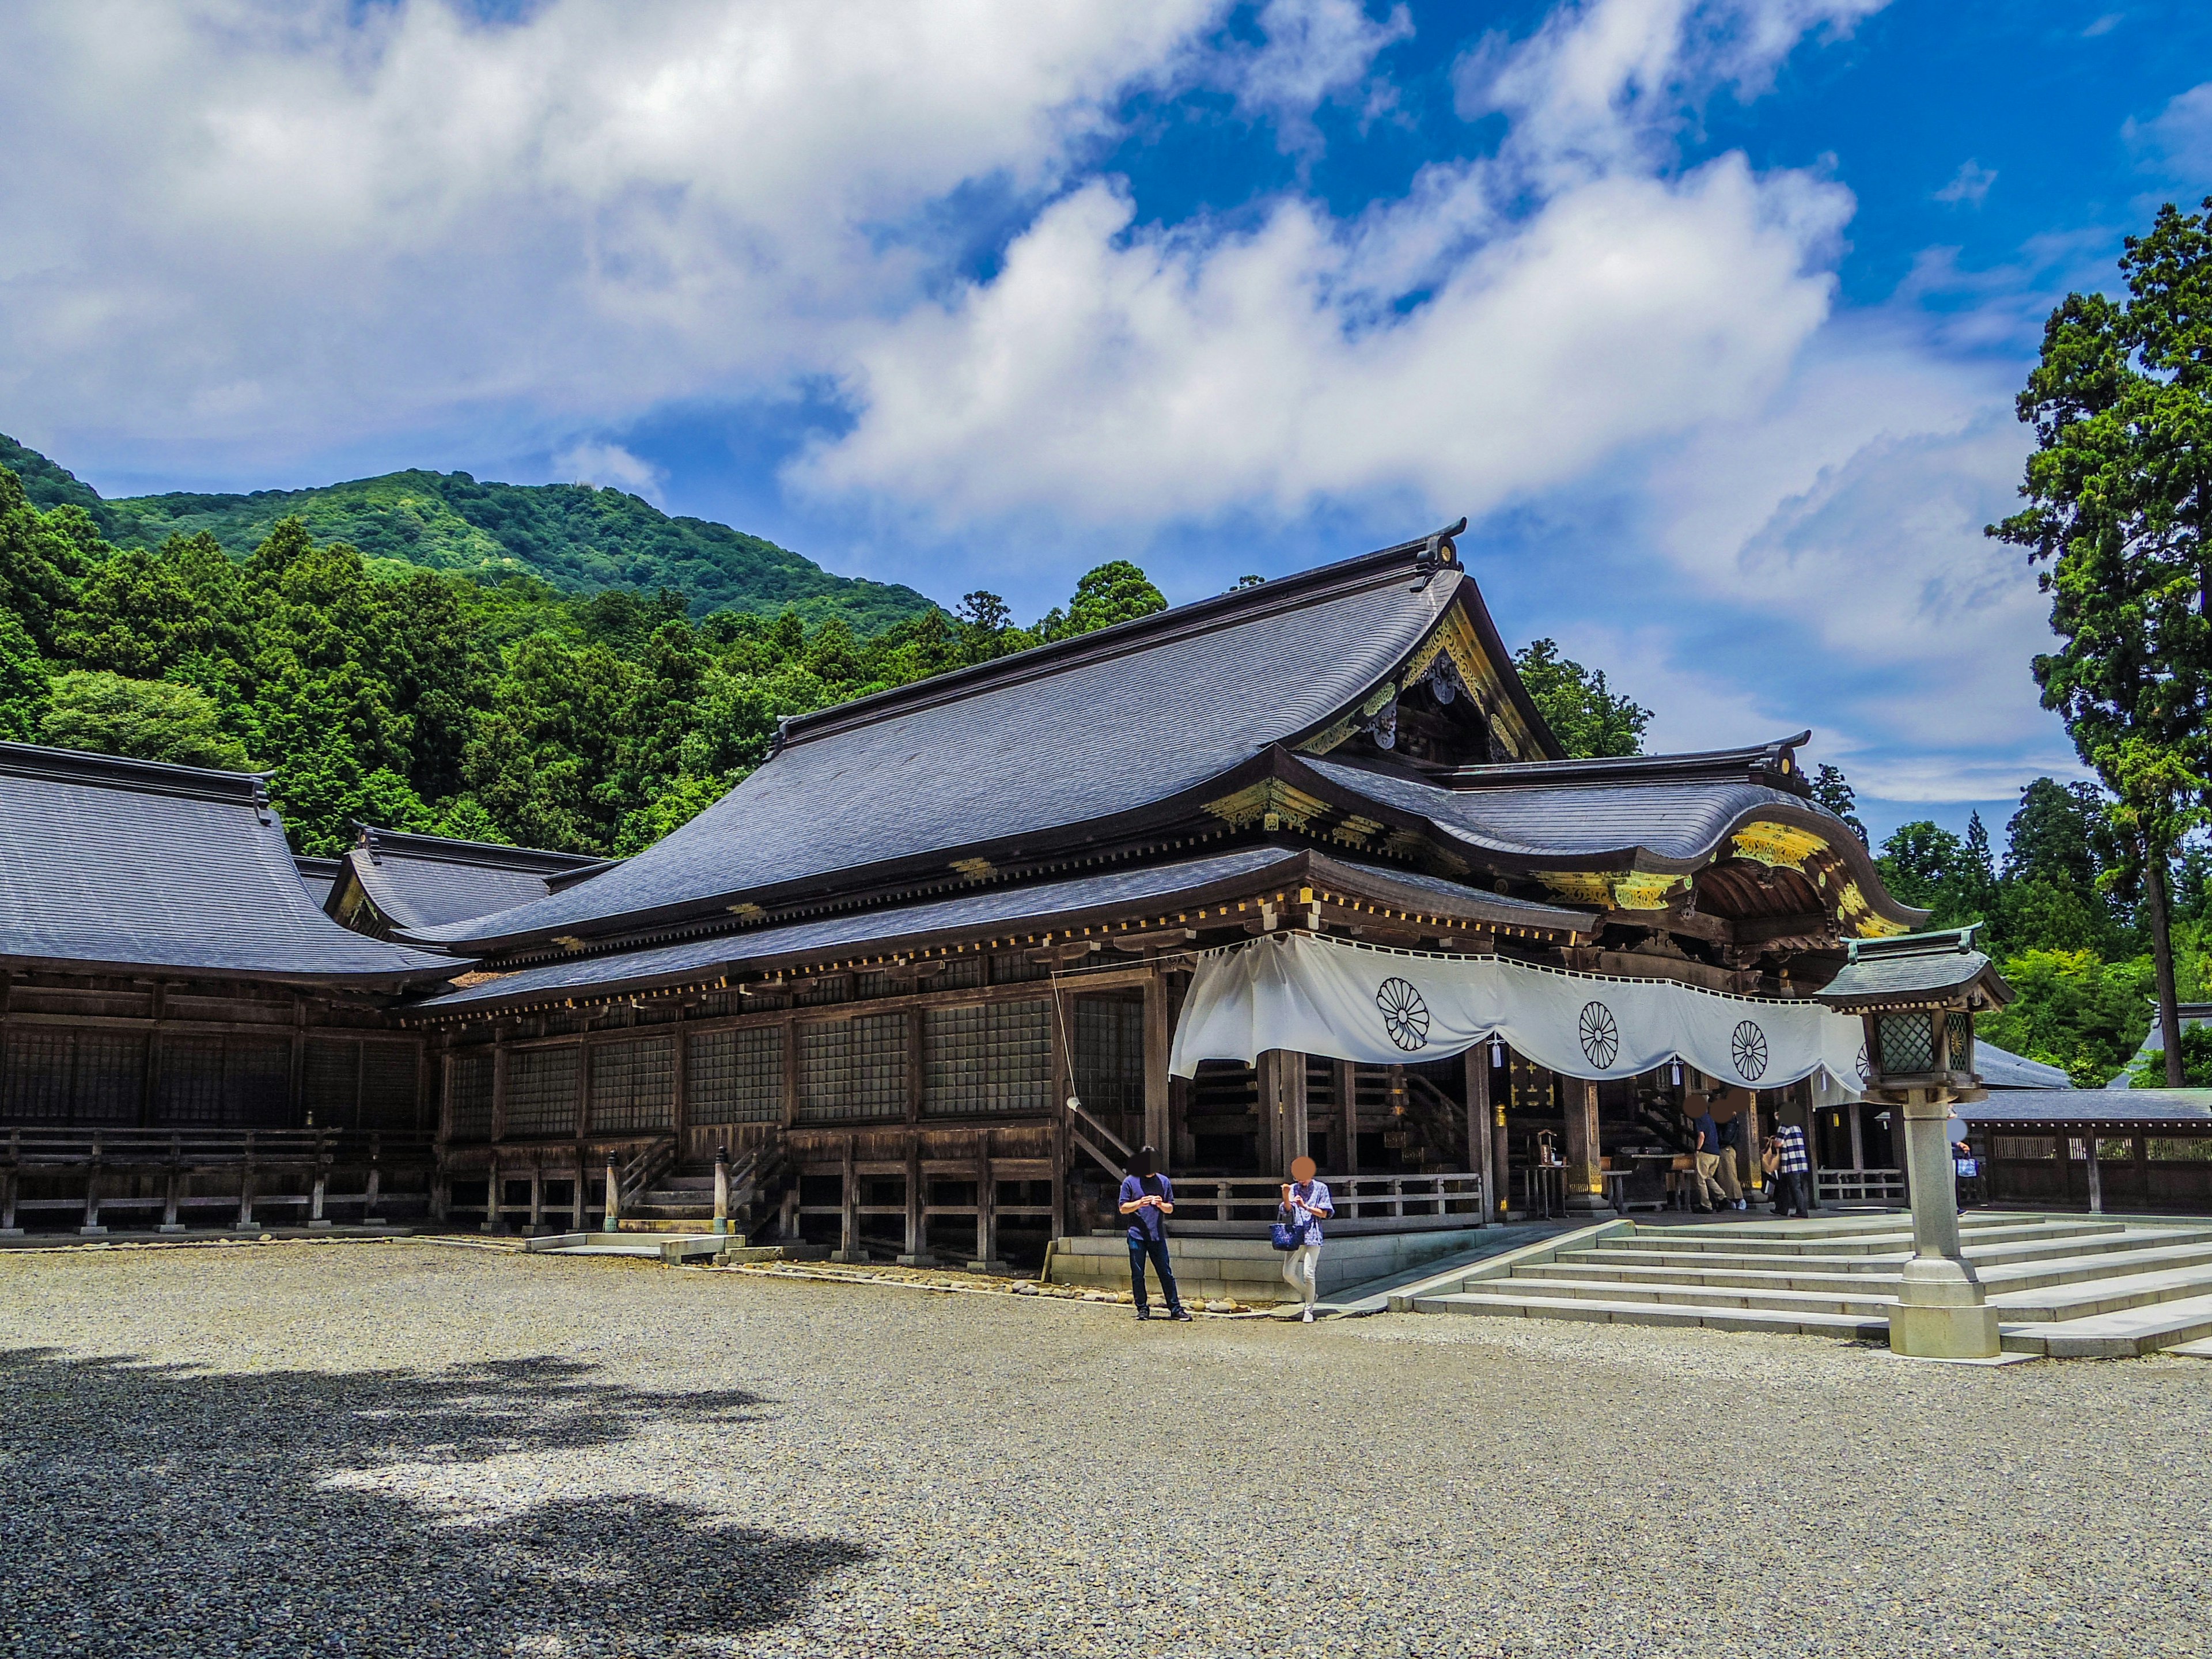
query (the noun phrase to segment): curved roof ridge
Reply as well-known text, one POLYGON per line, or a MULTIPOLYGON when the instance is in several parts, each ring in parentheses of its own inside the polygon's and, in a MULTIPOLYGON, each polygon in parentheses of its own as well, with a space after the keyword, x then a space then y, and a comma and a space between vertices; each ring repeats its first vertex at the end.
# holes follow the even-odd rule
POLYGON ((266 805, 269 774, 201 768, 95 752, 0 740, 0 775, 48 782, 129 791, 244 805, 266 805))
POLYGON ((490 843, 390 829, 356 821, 357 847, 374 855, 387 854, 433 861, 547 873, 572 872, 617 861, 596 854, 575 854, 499 843, 490 843))
POLYGON ((943 704, 1090 663, 1126 655, 1168 641, 1188 637, 1390 582, 1417 569, 1424 555, 1433 561, 1438 545, 1455 533, 1455 527, 1407 542, 1198 600, 884 690, 785 721, 780 738, 784 747, 806 742, 875 720, 943 704))

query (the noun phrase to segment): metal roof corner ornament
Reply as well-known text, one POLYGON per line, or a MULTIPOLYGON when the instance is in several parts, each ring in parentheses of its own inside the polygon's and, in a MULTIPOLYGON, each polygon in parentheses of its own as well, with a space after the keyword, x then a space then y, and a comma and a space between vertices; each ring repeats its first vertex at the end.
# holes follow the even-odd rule
POLYGON ((1916 1253, 1903 1268, 1899 1304, 1889 1319, 1892 1350, 1911 1358, 1989 1360, 2001 1352, 1997 1318, 1960 1246, 1949 1122, 1953 1107, 1987 1097, 1974 1067, 1974 1013, 2005 1006, 2014 995, 1987 956, 1973 948, 1976 925, 1926 933, 1846 940, 1846 963, 1814 1000, 1841 1012, 1858 1014, 1865 1027, 1863 1076, 1867 1097, 1890 1105, 1902 1121, 1916 1253))
POLYGON ((1423 591, 1439 570, 1449 568, 1456 562, 1456 549, 1454 538, 1467 529, 1468 520, 1462 515, 1457 521, 1427 537, 1416 555, 1417 580, 1412 591, 1423 591))

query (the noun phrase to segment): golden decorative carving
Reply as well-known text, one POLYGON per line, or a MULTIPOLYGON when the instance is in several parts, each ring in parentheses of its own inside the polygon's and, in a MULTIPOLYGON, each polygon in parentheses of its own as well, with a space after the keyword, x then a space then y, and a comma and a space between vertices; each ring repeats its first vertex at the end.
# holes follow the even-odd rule
POLYGON ((1535 876, 1553 894, 1571 902, 1618 909, 1656 911, 1665 909, 1683 890, 1684 878, 1677 875, 1632 871, 1614 872, 1538 872, 1535 876))
POLYGON ((1772 867, 1784 867, 1803 872, 1807 860, 1816 854, 1828 850, 1829 843, 1816 833, 1784 824, 1761 821, 1746 826, 1733 836, 1736 856, 1772 867))
POLYGON ((1269 779, 1205 805, 1204 810, 1222 820, 1232 829, 1241 830, 1275 814, 1300 831, 1308 830, 1312 820, 1329 811, 1328 803, 1279 780, 1269 779))

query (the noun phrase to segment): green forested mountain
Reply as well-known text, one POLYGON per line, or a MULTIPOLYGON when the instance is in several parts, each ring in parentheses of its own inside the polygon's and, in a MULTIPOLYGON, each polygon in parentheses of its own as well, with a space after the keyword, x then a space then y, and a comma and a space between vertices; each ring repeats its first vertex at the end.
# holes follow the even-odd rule
POLYGON ((910 587, 833 575, 797 553, 718 523, 665 514, 635 495, 586 485, 517 485, 477 482, 467 474, 411 471, 313 489, 240 495, 180 493, 107 500, 47 458, 0 434, 0 465, 17 473, 33 505, 82 507, 111 544, 156 549, 172 536, 207 532, 231 556, 241 559, 264 543, 280 520, 298 518, 318 543, 343 543, 358 549, 370 565, 432 568, 498 580, 512 573, 534 575, 563 593, 588 594, 611 588, 674 589, 686 594, 695 617, 726 609, 772 617, 791 608, 810 624, 839 616, 863 640, 933 608, 931 600, 910 587))

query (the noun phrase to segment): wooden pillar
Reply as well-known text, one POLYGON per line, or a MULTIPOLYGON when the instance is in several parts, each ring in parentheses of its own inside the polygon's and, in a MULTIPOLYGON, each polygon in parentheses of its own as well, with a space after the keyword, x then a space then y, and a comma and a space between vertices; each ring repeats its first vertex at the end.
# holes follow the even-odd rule
POLYGON ((490 1150, 485 1216, 480 1230, 487 1233, 496 1233, 503 1231, 502 1202, 502 1176, 498 1150, 495 1146, 490 1150))
POLYGON ((364 1226, 381 1224, 378 1215, 380 1194, 380 1136, 373 1134, 371 1139, 368 1167, 362 1221, 364 1226))
POLYGON ((1281 1167, 1284 1176, 1288 1179, 1290 1166, 1298 1158, 1309 1155, 1310 1131, 1308 1090, 1308 1059, 1303 1051, 1281 1051, 1280 1068, 1283 1093, 1281 1167))
POLYGON ((318 1133, 307 1227, 316 1230, 328 1229, 331 1224, 325 1213, 331 1159, 324 1140, 324 1133, 318 1133))
POLYGON ((1352 1062, 1341 1060, 1334 1061, 1336 1093, 1342 1154, 1338 1163, 1340 1172, 1348 1176, 1358 1174, 1357 1083, 1356 1069, 1352 1062))
POLYGON ((672 1114, 672 1128, 677 1142, 679 1159, 684 1157, 688 1146, 690 1080, 689 1042, 684 1028, 684 1008, 679 1004, 672 1029, 673 1102, 672 1114))
POLYGON ((620 1179, 614 1152, 610 1149, 606 1155, 604 1179, 604 1201, 603 1230, 611 1233, 618 1231, 621 1213, 620 1195, 620 1179))
POLYGON ((1565 1127, 1565 1208, 1571 1213, 1611 1212, 1605 1202, 1600 1163, 1598 1084, 1595 1082, 1561 1077, 1565 1127))
POLYGON ((542 1156, 533 1155, 530 1171, 529 1232, 534 1237, 543 1232, 544 1226, 544 1184, 542 1156))
POLYGON ((858 1191, 854 1137, 849 1133, 842 1138, 841 1243, 835 1259, 847 1262, 858 1262, 863 1259, 858 1232, 858 1191))
POLYGON ((2092 1214, 2101 1214, 2103 1211, 2099 1139, 2093 1127, 2085 1142, 2087 1157, 2087 1176, 2088 1209, 2092 1214))
POLYGON ((1496 1210, 1493 1180, 1491 1169, 1490 1075, 1487 1043, 1477 1043, 1462 1055, 1464 1083, 1468 1167, 1478 1177, 1478 1212, 1482 1225, 1490 1225, 1496 1210))
POLYGON ((506 1129, 507 1090, 510 1057, 507 1043, 495 1038, 493 1049, 493 1075, 490 1139, 495 1143, 503 1138, 506 1129))
POLYGON ((1865 1170, 1863 1119, 1865 1108, 1863 1103, 1854 1103, 1847 1108, 1851 1167, 1856 1171, 1865 1170))
MULTIPOLYGON (((100 1186, 101 1169, 100 1153, 101 1139, 96 1133, 93 1140, 92 1157, 87 1170, 84 1210, 79 1232, 82 1237, 102 1237, 107 1231, 100 1219, 100 1186)), ((2095 1149, 2094 1140, 2091 1146, 2093 1159, 2095 1149)))
POLYGON ((1173 1151, 1170 1143, 1170 1079, 1169 1068, 1173 1036, 1169 1005, 1168 987, 1158 964, 1143 985, 1144 1143, 1154 1148, 1164 1167, 1173 1151))
POLYGON ((588 1228, 588 1202, 589 1173, 586 1148, 580 1145, 574 1150, 574 1181, 572 1196, 572 1231, 584 1232, 588 1228))
MULTIPOLYGON (((1746 1192, 1764 1191, 1764 1172, 1759 1153, 1762 1138, 1759 1090, 1747 1090, 1747 1104, 1745 1109, 1740 1139, 1745 1167, 1743 1176, 1746 1192)), ((1799 1086, 1809 1089, 1809 1083, 1806 1083, 1799 1086)))
POLYGON ((253 1157, 252 1137, 250 1133, 246 1138, 246 1157, 241 1176, 241 1188, 238 1214, 234 1224, 234 1231, 251 1231, 256 1227, 252 1212, 256 1171, 253 1157))
POLYGON ((925 1194, 919 1135, 909 1133, 907 1145, 905 1182, 905 1250, 897 1259, 899 1265, 915 1267, 931 1265, 926 1248, 925 1194))
POLYGON ((976 1195, 977 1202, 975 1259, 970 1268, 979 1271, 991 1271, 997 1261, 996 1238, 996 1185, 989 1151, 989 1132, 986 1129, 979 1138, 976 1154, 976 1195))
POLYGON ((163 1214, 157 1231, 165 1233, 176 1233, 183 1231, 179 1214, 183 1180, 181 1147, 181 1136, 173 1134, 170 1161, 165 1180, 163 1214))
POLYGON ((1283 1112, 1281 1068, 1282 1052, 1279 1050, 1264 1050, 1255 1058, 1255 1160, 1261 1170, 1279 1176, 1284 1162, 1279 1152, 1281 1120, 1283 1112))
POLYGON ((717 1148, 714 1170, 713 1206, 713 1231, 718 1235, 726 1235, 731 1231, 730 1214, 731 1198, 729 1152, 726 1145, 717 1148))

